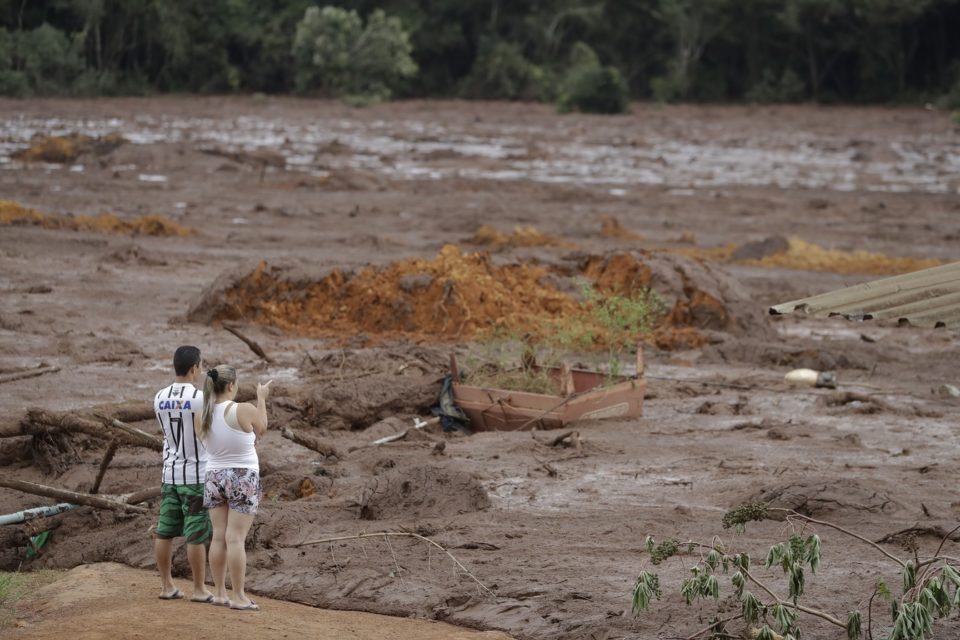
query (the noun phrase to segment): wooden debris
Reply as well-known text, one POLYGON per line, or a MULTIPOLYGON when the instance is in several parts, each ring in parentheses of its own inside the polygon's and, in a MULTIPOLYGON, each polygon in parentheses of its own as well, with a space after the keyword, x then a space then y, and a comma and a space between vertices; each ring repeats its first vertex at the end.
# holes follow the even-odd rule
POLYGON ((72 413, 56 413, 37 408, 29 408, 25 418, 20 424, 24 434, 37 434, 49 431, 58 431, 66 433, 84 433, 91 436, 104 439, 110 435, 100 423, 84 418, 72 413))
POLYGON ((115 419, 106 416, 98 415, 106 427, 115 431, 119 438, 121 433, 126 437, 129 443, 159 451, 163 451, 163 443, 161 438, 147 433, 137 428, 115 419))
POLYGON ((283 437, 299 445, 317 452, 327 457, 331 456, 341 458, 342 456, 334 446, 315 437, 296 432, 289 428, 284 428, 281 433, 283 437))
POLYGON ((123 501, 131 505, 135 505, 160 497, 161 493, 161 488, 160 485, 122 496, 123 501))
POLYGON ((243 342, 257 355, 265 361, 272 364, 274 361, 267 355, 259 344, 246 336, 234 325, 224 323, 223 328, 235 336, 243 342))
POLYGON ((101 461, 97 476, 90 491, 91 494, 97 494, 103 478, 108 467, 118 448, 119 444, 117 440, 113 438, 110 442, 101 461))
POLYGON ((26 416, 17 426, 0 430, 0 437, 11 437, 23 435, 37 435, 45 433, 83 433, 99 439, 119 439, 121 444, 145 447, 158 451, 162 451, 162 441, 157 437, 113 419, 103 416, 99 422, 71 413, 56 413, 37 408, 32 408, 27 411, 26 416))
POLYGON ((126 511, 140 513, 149 513, 148 509, 130 504, 117 497, 106 496, 100 497, 14 479, 3 477, 0 481, 0 486, 31 494, 88 506, 119 511, 126 511))
POLYGON ((547 443, 549 446, 554 447, 562 443, 566 439, 576 432, 572 431, 567 431, 557 436, 551 440, 547 443))
POLYGON ((48 373, 52 373, 59 372, 62 368, 55 366, 51 367, 44 367, 36 369, 21 371, 0 375, 0 384, 25 379, 42 376, 48 373))
POLYGON ((556 468, 555 468, 547 462, 542 460, 535 456, 533 456, 534 458, 545 471, 547 472, 549 476, 555 478, 559 476, 559 473, 556 468))

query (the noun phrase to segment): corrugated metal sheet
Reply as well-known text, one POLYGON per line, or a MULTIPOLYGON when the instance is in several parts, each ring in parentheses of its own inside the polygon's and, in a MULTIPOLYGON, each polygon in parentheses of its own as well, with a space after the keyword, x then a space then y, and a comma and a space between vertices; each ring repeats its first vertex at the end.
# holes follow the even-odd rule
POLYGON ((840 315, 849 319, 862 320, 866 319, 893 320, 922 327, 941 327, 960 328, 960 262, 958 262, 882 279, 810 297, 779 304, 769 309, 770 314, 775 315, 798 312, 821 317, 840 315))

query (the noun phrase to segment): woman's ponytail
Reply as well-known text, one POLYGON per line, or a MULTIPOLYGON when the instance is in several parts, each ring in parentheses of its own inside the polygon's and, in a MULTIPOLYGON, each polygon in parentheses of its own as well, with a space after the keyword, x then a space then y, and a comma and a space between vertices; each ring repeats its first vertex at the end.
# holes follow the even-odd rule
POLYGON ((226 365, 220 365, 209 370, 206 375, 203 385, 203 409, 201 415, 201 421, 197 434, 201 441, 205 441, 210 431, 216 397, 224 392, 229 384, 236 382, 237 378, 236 368, 226 365))
POLYGON ((203 388, 203 407, 198 435, 201 441, 205 441, 209 433, 212 420, 215 398, 215 385, 214 378, 216 375, 216 368, 208 371, 204 379, 203 388))

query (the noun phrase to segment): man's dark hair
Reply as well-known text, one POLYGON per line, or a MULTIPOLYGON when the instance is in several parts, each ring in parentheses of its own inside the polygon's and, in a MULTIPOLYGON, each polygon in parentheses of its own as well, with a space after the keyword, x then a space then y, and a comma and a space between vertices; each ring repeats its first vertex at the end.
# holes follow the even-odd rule
POLYGON ((175 352, 173 361, 175 372, 177 376, 184 376, 188 374, 191 368, 199 364, 201 360, 201 351, 195 346, 184 345, 177 348, 175 352))

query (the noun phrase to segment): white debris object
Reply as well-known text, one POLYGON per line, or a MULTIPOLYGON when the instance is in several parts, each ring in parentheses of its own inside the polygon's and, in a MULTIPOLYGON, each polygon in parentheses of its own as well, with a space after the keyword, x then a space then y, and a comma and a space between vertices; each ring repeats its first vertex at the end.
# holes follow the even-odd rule
POLYGON ((787 373, 784 378, 787 383, 797 385, 815 386, 820 372, 811 369, 803 368, 793 370, 787 373))
POLYGON ((831 372, 820 372, 811 369, 804 368, 793 370, 787 373, 784 378, 786 382, 794 385, 803 386, 808 386, 822 388, 837 388, 837 382, 835 374, 831 372))
POLYGON ((960 388, 950 384, 942 384, 937 390, 940 397, 945 398, 953 398, 960 397, 960 388))

